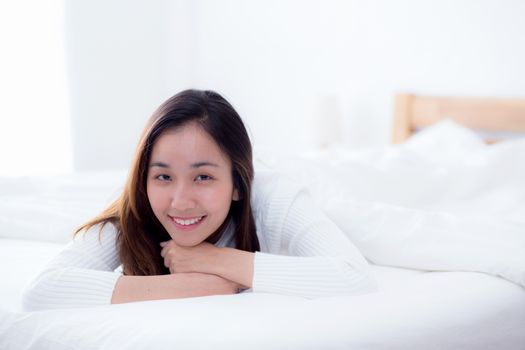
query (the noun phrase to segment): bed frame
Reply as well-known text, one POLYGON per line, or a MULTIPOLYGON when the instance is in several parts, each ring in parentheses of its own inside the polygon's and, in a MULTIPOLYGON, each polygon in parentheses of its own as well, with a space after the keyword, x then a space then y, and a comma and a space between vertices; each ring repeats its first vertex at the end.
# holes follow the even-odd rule
POLYGON ((412 94, 397 94, 395 100, 395 112, 393 128, 393 143, 399 143, 405 140, 415 132, 423 128, 443 119, 450 119, 475 130, 489 143, 491 143, 525 134, 525 99, 481 98, 443 97, 423 96, 412 94))

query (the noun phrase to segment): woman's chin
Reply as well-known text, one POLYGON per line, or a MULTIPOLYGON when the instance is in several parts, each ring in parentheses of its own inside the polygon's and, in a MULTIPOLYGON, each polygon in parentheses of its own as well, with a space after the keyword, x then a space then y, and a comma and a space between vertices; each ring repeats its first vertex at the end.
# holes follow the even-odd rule
POLYGON ((180 237, 173 237, 173 235, 171 235, 172 239, 176 244, 177 245, 181 247, 193 247, 198 245, 204 241, 204 240, 197 240, 180 239, 180 237))

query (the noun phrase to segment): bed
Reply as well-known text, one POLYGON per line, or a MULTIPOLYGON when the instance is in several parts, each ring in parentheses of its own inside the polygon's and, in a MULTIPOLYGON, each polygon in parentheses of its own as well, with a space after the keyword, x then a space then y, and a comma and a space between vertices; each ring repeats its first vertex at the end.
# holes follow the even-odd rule
MULTIPOLYGON (((88 173, 52 177, 0 178, 0 270, 4 276, 0 296, 0 349, 138 349, 151 348, 200 349, 422 349, 525 349, 525 192, 525 139, 513 137, 524 130, 525 108, 515 108, 511 127, 497 130, 512 134, 513 139, 488 145, 479 133, 487 124, 475 124, 454 117, 422 123, 411 121, 412 109, 404 96, 397 98, 396 117, 394 132, 395 144, 384 148, 357 151, 343 148, 331 148, 299 155, 257 151, 256 168, 275 168, 307 186, 318 203, 360 249, 370 263, 379 287, 377 292, 365 295, 324 298, 311 300, 287 296, 256 293, 134 303, 78 309, 23 312, 20 307, 20 294, 25 285, 45 262, 58 252, 70 238, 72 229, 85 219, 95 214, 119 193, 126 171, 88 173)), ((410 100, 417 106, 424 97, 410 95, 410 100)))
POLYGON ((452 120, 476 131, 488 143, 496 142, 510 138, 519 137, 525 133, 525 99, 461 97, 425 96, 404 93, 395 95, 395 111, 393 127, 393 143, 403 142, 416 132, 443 119, 452 120))

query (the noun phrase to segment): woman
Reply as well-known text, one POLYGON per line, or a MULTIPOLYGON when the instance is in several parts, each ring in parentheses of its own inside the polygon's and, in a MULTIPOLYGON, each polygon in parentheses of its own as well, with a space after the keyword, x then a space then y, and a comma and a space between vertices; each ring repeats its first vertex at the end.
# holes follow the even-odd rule
POLYGON ((77 230, 75 239, 46 267, 24 293, 24 306, 29 310, 64 307, 73 307, 137 301, 237 293, 250 288, 255 292, 282 293, 310 298, 334 295, 367 293, 375 288, 365 260, 355 247, 321 211, 313 206, 306 192, 294 183, 269 171, 258 172, 254 179, 251 144, 241 118, 226 100, 213 91, 186 90, 174 96, 161 105, 150 119, 143 133, 122 196, 100 215, 77 230), (122 273, 114 271, 122 264, 122 273))

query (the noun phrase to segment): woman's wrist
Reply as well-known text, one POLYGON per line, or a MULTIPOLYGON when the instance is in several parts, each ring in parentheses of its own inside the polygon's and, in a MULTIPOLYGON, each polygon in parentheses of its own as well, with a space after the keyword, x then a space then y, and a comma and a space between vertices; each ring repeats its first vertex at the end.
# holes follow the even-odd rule
POLYGON ((225 248, 217 248, 213 253, 211 258, 208 263, 209 273, 215 274, 229 280, 234 281, 248 288, 252 288, 253 277, 254 253, 249 252, 237 249, 224 247, 225 248))

